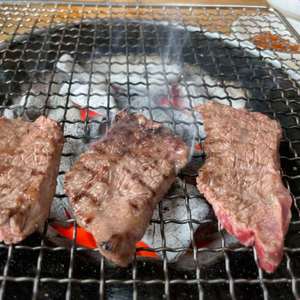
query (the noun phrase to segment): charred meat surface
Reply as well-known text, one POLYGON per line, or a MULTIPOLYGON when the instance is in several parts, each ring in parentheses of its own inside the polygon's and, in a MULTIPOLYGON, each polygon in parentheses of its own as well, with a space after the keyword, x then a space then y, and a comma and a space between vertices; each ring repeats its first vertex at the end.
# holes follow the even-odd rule
POLYGON ((173 135, 170 130, 137 114, 130 114, 122 112, 116 116, 115 121, 105 138, 94 144, 89 151, 81 155, 71 170, 65 177, 65 190, 69 198, 79 225, 83 226, 94 235, 101 253, 110 260, 121 266, 126 266, 132 261, 135 251, 135 243, 142 238, 149 223, 155 207, 162 197, 168 190, 180 169, 187 163, 188 155, 188 148, 181 139, 173 135))
POLYGON ((282 183, 280 170, 279 145, 282 133, 280 125, 275 121, 260 113, 250 112, 212 102, 198 107, 198 111, 202 114, 207 135, 204 146, 207 157, 205 164, 200 170, 197 180, 197 186, 212 206, 218 219, 227 231, 238 238, 241 243, 247 246, 254 245, 257 252, 260 267, 268 272, 273 272, 282 260, 284 237, 287 231, 291 216, 290 209, 292 201, 289 193, 282 183))
POLYGON ((0 118, 0 188, 1 192, 0 205, 0 240, 8 244, 16 243, 22 240, 42 225, 48 216, 49 211, 55 191, 57 177, 63 143, 63 135, 61 130, 57 123, 45 117, 39 117, 34 123, 26 122, 19 119, 11 120, 4 118, 0 118))

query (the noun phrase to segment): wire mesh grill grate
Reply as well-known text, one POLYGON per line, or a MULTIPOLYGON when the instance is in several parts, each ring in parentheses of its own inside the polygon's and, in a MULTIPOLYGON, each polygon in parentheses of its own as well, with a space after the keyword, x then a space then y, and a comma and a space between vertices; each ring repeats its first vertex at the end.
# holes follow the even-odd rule
MULTIPOLYGON (((180 74, 180 82, 190 105, 186 110, 193 111, 193 101, 198 98, 217 99, 231 105, 239 101, 245 101, 249 109, 262 111, 280 121, 284 129, 284 138, 281 145, 281 159, 284 182, 293 196, 293 217, 287 237, 283 262, 275 274, 269 276, 258 267, 256 254, 253 249, 240 246, 233 248, 229 247, 220 226, 213 217, 200 221, 193 218, 190 203, 193 196, 187 190, 188 179, 193 181, 197 173, 183 175, 181 190, 188 218, 181 220, 166 217, 161 203, 159 207, 159 216, 151 221, 160 226, 162 245, 152 250, 161 253, 162 260, 154 262, 135 259, 130 268, 122 269, 113 267, 95 251, 75 245, 75 235, 72 244, 66 242, 58 245, 48 241, 49 219, 42 234, 36 233, 21 243, 13 246, 0 245, 0 299, 118 299, 250 299, 298 299, 300 275, 300 240, 299 236, 300 214, 299 202, 300 198, 300 129, 299 120, 300 98, 300 52, 264 50, 249 42, 253 36, 265 32, 271 32, 296 45, 299 39, 280 15, 263 7, 163 6, 131 5, 69 5, 32 3, 15 5, 2 3, 0 7, 1 75, 0 88, 1 112, 14 109, 14 99, 22 97, 24 101, 20 109, 20 116, 32 117, 56 111, 60 113, 59 121, 63 128, 66 143, 76 141, 84 143, 93 139, 90 131, 93 123, 105 127, 114 109, 113 103, 114 95, 111 87, 119 70, 115 71, 115 66, 121 66, 126 80, 120 84, 125 102, 124 106, 136 111, 140 109, 135 102, 135 86, 143 86, 143 96, 150 101, 153 90, 164 86, 169 99, 173 96, 168 76, 172 76, 165 53, 184 64, 193 66, 192 73, 204 78, 195 84, 200 86, 201 94, 194 94, 195 82, 191 82, 185 71, 180 74), (88 116, 85 120, 68 120, 68 113, 79 108, 71 102, 72 86, 77 83, 86 84, 87 108, 104 109, 107 117, 99 121, 88 116), (169 248, 165 227, 172 223, 184 225, 188 223, 191 247, 169 248), (221 246, 197 248, 194 229, 200 224, 213 224, 221 241, 221 246), (180 270, 168 261, 167 253, 172 252, 184 253, 188 250, 192 252, 193 269, 180 270), (74 58, 70 63, 70 76, 59 81, 59 70, 55 67, 63 54, 69 54, 74 58), (203 267, 196 256, 202 252, 222 255, 212 264, 203 267), (151 61, 151 55, 154 51, 159 59, 160 82, 152 82, 153 65, 157 62, 151 61), (108 99, 107 106, 93 107, 91 103, 93 96, 104 97, 108 99), (132 55, 138 55, 143 69, 141 73, 133 71, 132 55), (88 77, 80 78, 77 63, 84 63, 88 68, 88 77), (39 107, 30 99, 44 97, 45 103, 39 107), (93 91, 95 85, 104 85, 103 95, 93 91), (53 96, 64 98, 65 102, 54 105, 52 101, 53 96), (64 82, 67 86, 66 95, 61 94, 59 87, 64 82), (223 88, 223 95, 216 95, 211 91, 219 87, 223 88), (207 80, 206 74, 215 76, 215 82, 207 80), (246 93, 242 95, 233 92, 242 88, 246 93), (70 127, 79 125, 79 131, 70 131, 70 127), (143 79, 137 82, 132 79, 143 74, 143 79), (43 88, 37 92, 34 87, 37 83, 43 88), (99 63, 99 53, 105 58, 99 63), (105 75, 104 82, 98 79, 105 75), (120 56, 126 58, 119 62, 120 56)), ((73 162, 77 155, 72 148, 64 148, 63 159, 73 162)), ((180 124, 173 114, 171 120, 161 122, 177 131, 180 124)), ((149 104, 143 107, 152 119, 158 109, 149 104)), ((56 193, 54 201, 63 201, 67 197, 62 193, 56 193)), ((62 163, 59 176, 63 177, 67 170, 62 163)), ((195 117, 192 122, 186 124, 197 127, 197 121, 195 117)), ((194 159, 204 159, 202 153, 194 159)), ((76 226, 75 220, 68 220, 76 226)))

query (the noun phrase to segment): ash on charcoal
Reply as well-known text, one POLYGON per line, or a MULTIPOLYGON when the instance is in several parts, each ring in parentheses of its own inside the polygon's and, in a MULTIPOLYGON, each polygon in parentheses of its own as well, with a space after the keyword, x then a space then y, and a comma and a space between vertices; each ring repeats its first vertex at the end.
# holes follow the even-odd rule
POLYGON ((204 104, 211 100, 218 102, 225 105, 230 105, 235 108, 244 108, 246 104, 247 97, 246 96, 246 92, 237 82, 221 81, 210 76, 203 71, 196 67, 191 65, 185 64, 185 72, 184 79, 180 82, 178 87, 180 92, 179 93, 182 98, 185 99, 185 105, 190 108, 202 104, 204 104))
POLYGON ((90 73, 77 63, 75 63, 73 58, 70 55, 64 54, 59 60, 56 66, 57 68, 69 76, 69 83, 64 83, 60 90, 60 94, 64 95, 69 97, 70 101, 82 108, 88 108, 94 111, 104 119, 107 115, 107 110, 111 110, 110 111, 111 116, 114 116, 117 111, 115 101, 112 95, 108 97, 106 80, 105 76, 90 70, 93 73, 90 73))
MULTIPOLYGON (((58 95, 50 98, 49 102, 54 109, 49 110, 49 116, 59 121, 65 118, 65 108, 69 99, 68 107, 76 106, 81 110, 87 108, 95 112, 94 122, 86 122, 84 129, 84 134, 87 138, 86 143, 91 138, 99 138, 104 133, 99 124, 107 122, 113 118, 118 109, 123 109, 129 106, 132 111, 143 113, 147 117, 155 121, 162 123, 184 139, 191 149, 191 155, 194 151, 194 144, 205 138, 201 115, 193 110, 194 106, 213 100, 237 107, 245 107, 245 95, 242 89, 233 87, 225 89, 224 84, 213 79, 202 70, 188 64, 183 65, 155 55, 144 56, 136 55, 117 55, 110 57, 104 56, 78 64, 71 55, 63 54, 56 65, 57 71, 69 80, 62 83, 58 95)), ((73 118, 66 116, 67 121, 73 118)))
POLYGON ((191 156, 194 152, 194 144, 196 140, 203 139, 205 136, 205 134, 202 122, 201 123, 202 118, 200 114, 196 112, 192 112, 184 110, 177 109, 169 107, 155 107, 150 110, 146 108, 142 108, 134 110, 135 111, 143 114, 148 118, 160 123, 163 123, 165 127, 169 128, 183 139, 190 148, 191 150, 191 156))
POLYGON ((166 90, 167 83, 177 82, 180 77, 182 70, 181 66, 175 62, 163 61, 159 56, 151 55, 145 57, 140 55, 129 55, 128 57, 124 55, 117 55, 110 58, 106 57, 98 58, 91 64, 86 65, 87 72, 92 71, 106 76, 106 80, 126 93, 129 93, 128 88, 131 94, 141 94, 145 95, 149 89, 153 89, 160 90, 163 86, 166 90))
MULTIPOLYGON (((246 98, 244 90, 229 83, 220 82, 214 79, 203 71, 187 64, 183 66, 177 63, 162 60, 159 56, 150 56, 144 61, 142 56, 114 56, 111 60, 111 71, 110 82, 112 86, 112 92, 118 105, 121 109, 127 107, 129 103, 132 110, 142 113, 147 117, 155 121, 160 122, 174 131, 184 139, 190 146, 194 145, 196 138, 198 141, 206 136, 202 125, 202 119, 200 114, 193 111, 193 108, 208 101, 212 100, 238 108, 244 107, 246 98), (224 88, 227 84, 230 88, 224 88)), ((103 61, 98 63, 102 67, 103 61)))
MULTIPOLYGON (((164 220, 169 219, 173 219, 173 221, 164 225, 164 231, 166 239, 166 247, 173 248, 188 248, 191 242, 191 238, 193 234, 190 229, 190 224, 187 222, 181 224, 176 221, 183 222, 192 219, 202 222, 207 219, 210 214, 210 210, 209 206, 200 196, 196 187, 190 184, 186 184, 187 192, 189 196, 188 204, 192 215, 190 217, 185 200, 185 196, 183 188, 184 184, 180 179, 177 179, 168 195, 161 202, 164 220)), ((160 223, 153 222, 149 226, 146 231, 142 241, 152 248, 156 248, 163 247, 163 241, 160 229, 160 223)), ((174 262, 186 251, 171 252, 167 250, 166 255, 169 262, 174 262)), ((157 207, 154 212, 153 217, 154 220, 160 220, 159 211, 159 207, 157 207)), ((193 231, 196 231, 199 226, 199 224, 192 223, 193 231)), ((162 257, 162 252, 157 253, 162 257)))
POLYGON ((9 119, 14 119, 20 116, 22 116, 21 115, 23 111, 23 107, 19 105, 11 105, 11 106, 7 108, 1 109, 1 116, 2 116, 9 119))
POLYGON ((59 92, 61 84, 67 78, 62 74, 55 73, 54 75, 49 72, 43 74, 39 74, 38 78, 33 78, 31 85, 24 86, 22 90, 22 95, 14 99, 15 105, 19 105, 23 108, 22 115, 29 120, 34 120, 41 115, 45 113, 45 109, 47 105, 55 109, 58 105, 63 106, 65 102, 61 103, 52 103, 56 96, 59 92))
MULTIPOLYGON (((214 251, 214 250, 222 248, 224 242, 224 247, 231 248, 235 248, 240 245, 237 239, 224 231, 223 230, 222 234, 214 232, 209 236, 205 238, 210 240, 202 247, 198 247, 198 249, 204 248, 202 249, 204 250, 197 253, 197 261, 194 260, 194 254, 192 249, 191 249, 181 256, 179 260, 176 263, 176 268, 184 270, 194 270, 196 266, 196 262, 200 266, 208 266, 214 263, 223 257, 224 257, 223 251, 214 251)), ((199 232, 195 233, 201 235, 201 229, 199 232)))

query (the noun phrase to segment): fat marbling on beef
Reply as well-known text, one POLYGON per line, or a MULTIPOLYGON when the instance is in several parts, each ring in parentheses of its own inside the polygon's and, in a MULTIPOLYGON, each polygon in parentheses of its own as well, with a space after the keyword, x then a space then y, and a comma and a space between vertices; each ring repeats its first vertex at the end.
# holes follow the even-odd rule
POLYGON ((0 202, 0 240, 8 244, 12 243, 16 243, 22 240, 43 224, 48 215, 51 203, 55 192, 56 182, 63 143, 63 134, 57 123, 45 117, 39 117, 34 123, 26 122, 19 119, 12 120, 4 118, 0 118, 0 191, 1 195, 0 202))
POLYGON ((238 238, 240 242, 247 246, 254 245, 257 252, 260 267, 268 272, 273 272, 281 261, 283 253, 284 238, 287 231, 291 216, 290 209, 292 201, 289 193, 282 183, 280 170, 279 145, 282 134, 280 125, 275 121, 260 113, 235 109, 231 107, 212 102, 204 105, 200 105, 197 109, 202 115, 204 119, 204 125, 207 136, 204 146, 207 157, 205 164, 199 171, 199 175, 197 179, 197 186, 212 206, 218 219, 227 231, 238 238))
POLYGON ((136 242, 142 238, 149 223, 155 207, 162 197, 168 190, 180 169, 187 163, 188 155, 188 148, 181 139, 173 135, 169 129, 163 127, 159 124, 146 119, 143 115, 135 114, 129 114, 125 110, 116 116, 115 121, 105 138, 95 143, 90 150, 83 154, 65 177, 65 189, 74 211, 78 223, 94 235, 100 252, 109 259, 120 266, 126 266, 131 262, 134 256, 136 242))

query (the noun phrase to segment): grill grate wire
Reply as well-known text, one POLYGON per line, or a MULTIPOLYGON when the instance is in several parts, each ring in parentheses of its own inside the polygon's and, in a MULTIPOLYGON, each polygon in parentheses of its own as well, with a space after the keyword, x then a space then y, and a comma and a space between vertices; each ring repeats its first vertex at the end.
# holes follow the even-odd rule
MULTIPOLYGON (((158 219, 152 219, 153 223, 159 224, 162 238, 162 246, 151 250, 162 253, 162 261, 154 265, 137 260, 127 269, 114 269, 102 257, 94 263, 89 261, 84 255, 94 255, 98 252, 75 245, 76 231, 71 246, 55 246, 47 241, 48 221, 42 235, 35 234, 18 245, 8 246, 0 243, 0 299, 21 299, 25 297, 32 299, 118 299, 161 299, 246 299, 250 296, 263 299, 299 299, 300 267, 300 240, 297 233, 300 223, 299 201, 300 167, 300 133, 299 120, 300 98, 299 79, 288 78, 291 85, 283 90, 281 81, 287 80, 279 74, 277 78, 273 70, 269 70, 268 77, 276 88, 277 93, 267 104, 267 113, 277 119, 288 118, 288 123, 284 125, 284 137, 282 144, 286 152, 281 157, 283 168, 283 180, 293 196, 293 215, 288 236, 282 265, 274 275, 265 274, 258 266, 256 251, 242 246, 232 249, 227 246, 220 224, 218 224, 218 231, 222 240, 221 247, 197 249, 194 234, 196 224, 210 223, 217 224, 214 218, 201 222, 193 219, 189 203, 192 196, 188 194, 185 180, 182 187, 188 219, 180 220, 165 218, 161 203, 158 219), (187 248, 168 248, 165 226, 171 223, 188 224, 190 232, 194 267, 193 271, 177 271, 168 261, 166 252, 186 252, 187 248), (222 253, 223 257, 214 266, 201 267, 196 257, 199 252, 222 253), (286 97, 291 90, 295 93, 290 97, 286 97)), ((68 110, 74 108, 70 100, 71 86, 75 72, 75 64, 84 57, 90 64, 87 100, 89 105, 93 82, 96 55, 98 38, 102 31, 97 22, 92 23, 92 30, 90 36, 86 37, 85 21, 104 18, 108 20, 108 53, 107 57, 108 75, 107 86, 111 85, 114 28, 112 24, 114 19, 123 18, 123 23, 117 26, 124 35, 123 53, 126 57, 128 106, 135 110, 131 103, 130 70, 129 50, 133 43, 129 35, 131 29, 128 25, 131 19, 146 20, 153 25, 153 37, 163 69, 164 84, 171 98, 168 82, 163 41, 156 21, 166 21, 170 27, 174 23, 181 25, 187 36, 191 45, 196 44, 189 33, 189 25, 205 28, 204 32, 217 32, 232 35, 224 40, 236 42, 240 45, 247 40, 240 37, 240 33, 249 33, 254 27, 260 31, 284 26, 285 32, 282 37, 299 39, 286 23, 285 19, 275 12, 263 7, 241 7, 130 5, 88 5, 84 4, 68 5, 32 3, 13 5, 4 2, 0 7, 0 40, 5 44, 0 50, 3 74, 10 74, 0 109, 8 108, 10 99, 21 93, 26 96, 23 113, 30 109, 27 99, 34 94, 32 88, 36 80, 46 86, 46 104, 42 108, 42 114, 47 114, 48 109, 63 109, 64 113, 60 123, 65 131, 67 125, 82 122, 66 120, 68 110), (74 58, 65 106, 51 107, 48 100, 54 94, 56 70, 54 67, 50 72, 50 81, 43 81, 43 76, 50 71, 43 66, 47 61, 55 65, 67 48, 74 58), (240 24, 236 31, 232 34, 232 22, 240 16, 260 16, 264 21, 263 25, 254 18, 251 25, 240 24), (21 38, 28 42, 42 28, 43 38, 41 43, 22 43, 21 51, 12 48, 21 38), (20 73, 28 65, 32 66, 25 70, 33 75, 29 80, 20 77, 20 73), (16 83, 26 86, 25 91, 18 91, 14 88, 16 83), (53 30, 62 24, 64 25, 54 38, 53 30), (267 16, 277 17, 277 22, 271 23, 267 16), (55 54, 48 46, 55 43, 55 54), (73 24, 79 25, 72 31, 68 28, 73 24), (85 54, 82 45, 90 49, 85 54), (14 56, 18 51, 18 60, 14 61, 14 56), (29 54, 36 55, 33 59, 29 54), (90 39, 90 44, 84 41, 90 39)), ((266 58, 261 50, 257 49, 261 61, 271 62, 280 61, 286 73, 294 72, 300 74, 300 57, 294 54, 284 58, 274 51, 266 58)), ((135 45, 143 59, 146 84, 146 99, 150 98, 149 67, 147 60, 148 35, 146 25, 142 23, 137 26, 140 38, 139 45, 135 45)), ((88 117, 84 122, 84 135, 75 136, 65 133, 65 140, 85 140, 90 123, 97 122, 88 117)), ((183 74, 181 78, 192 108, 192 87, 183 74)), ((223 69, 213 50, 209 49, 209 54, 214 63, 218 74, 223 74, 223 69)), ((236 100, 230 98, 227 88, 239 88, 234 84, 221 79, 220 84, 226 87, 226 98, 231 103, 236 100)), ((192 47, 190 50, 196 66, 201 64, 197 47, 192 47)), ((110 104, 111 90, 107 88, 108 105, 106 109, 108 119, 111 112, 110 104)), ((232 62, 234 76, 239 79, 239 71, 232 62)), ((65 199, 65 194, 56 194, 55 199, 65 199)), ((74 153, 64 153, 63 158, 74 157, 74 153)), ((211 88, 210 83, 204 81, 204 88, 211 88)), ((259 80, 253 69, 253 81, 259 80)), ((64 175, 66 171, 61 169, 58 175, 64 175)), ((151 117, 153 112, 149 105, 149 113, 151 117)), ((75 220, 68 220, 76 227, 75 220)), ((176 120, 172 125, 176 131, 176 120)))

